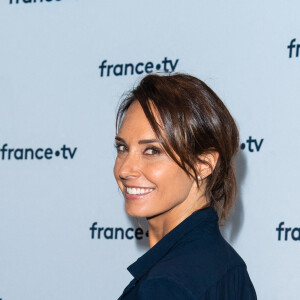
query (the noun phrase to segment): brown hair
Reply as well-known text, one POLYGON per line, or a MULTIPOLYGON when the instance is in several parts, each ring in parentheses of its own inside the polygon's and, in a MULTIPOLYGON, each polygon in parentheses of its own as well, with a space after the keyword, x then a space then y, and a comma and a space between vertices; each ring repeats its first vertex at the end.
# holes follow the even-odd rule
POLYGON ((178 73, 174 75, 166 75, 150 74, 143 78, 137 87, 130 91, 120 104, 117 112, 116 123, 116 129, 119 130, 123 118, 130 105, 137 100, 140 104, 151 126, 168 155, 188 174, 196 181, 199 188, 199 181, 197 177, 196 163, 208 163, 200 160, 199 155, 215 151, 219 153, 219 159, 214 169, 209 165, 213 172, 206 178, 206 188, 205 193, 209 205, 215 208, 221 220, 227 217, 234 203, 236 194, 236 181, 233 160, 238 148, 239 136, 237 127, 233 118, 221 100, 204 82, 190 75, 178 73), (161 126, 154 116, 152 104, 159 114, 161 126))

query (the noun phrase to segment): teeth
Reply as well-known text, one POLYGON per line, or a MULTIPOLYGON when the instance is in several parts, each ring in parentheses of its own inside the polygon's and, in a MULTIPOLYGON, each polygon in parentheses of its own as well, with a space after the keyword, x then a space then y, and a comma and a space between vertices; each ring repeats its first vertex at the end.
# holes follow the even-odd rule
POLYGON ((151 189, 137 188, 131 188, 127 187, 126 190, 127 188, 127 193, 130 194, 143 194, 148 193, 153 191, 155 189, 151 189))

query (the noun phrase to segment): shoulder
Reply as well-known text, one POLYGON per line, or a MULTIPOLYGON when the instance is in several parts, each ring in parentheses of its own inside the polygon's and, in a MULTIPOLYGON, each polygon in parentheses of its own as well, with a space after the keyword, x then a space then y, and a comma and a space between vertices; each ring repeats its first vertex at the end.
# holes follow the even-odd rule
POLYGON ((161 274, 174 275, 182 277, 191 274, 187 277, 195 277, 198 281, 203 277, 214 277, 218 280, 228 270, 238 266, 246 266, 243 260, 233 248, 233 247, 226 242, 222 235, 217 232, 209 237, 205 236, 205 238, 203 233, 199 234, 194 231, 192 235, 188 235, 174 246, 149 272, 155 276, 161 274))
POLYGON ((213 287, 220 288, 219 281, 224 285, 231 286, 244 283, 237 281, 231 283, 231 278, 236 278, 235 275, 245 279, 249 278, 245 262, 231 246, 225 241, 221 235, 209 240, 207 239, 203 240, 190 235, 176 246, 150 270, 145 279, 148 281, 158 277, 168 281, 172 281, 173 284, 180 283, 181 288, 185 289, 199 298, 213 287))
POLYGON ((216 282, 209 287, 203 295, 205 299, 216 299, 229 300, 233 299, 246 300, 257 300, 257 296, 255 290, 248 273, 245 264, 240 266, 236 266, 230 269, 216 282))
POLYGON ((135 295, 136 295, 134 299, 145 300, 162 299, 166 300, 170 299, 175 300, 180 300, 182 299, 191 300, 195 299, 192 294, 191 291, 180 282, 179 282, 173 278, 167 277, 162 275, 162 276, 149 277, 146 279, 141 281, 137 286, 135 291, 135 295))
POLYGON ((227 270, 218 280, 212 281, 208 280, 206 285, 203 285, 200 281, 196 282, 189 282, 189 280, 180 280, 180 277, 173 276, 162 274, 159 276, 148 276, 138 284, 136 291, 136 298, 142 300, 159 299, 163 299, 165 300, 170 299, 174 300, 178 299, 193 300, 199 299, 212 300, 230 300, 234 299, 245 300, 257 300, 256 294, 245 265, 240 265, 227 270))

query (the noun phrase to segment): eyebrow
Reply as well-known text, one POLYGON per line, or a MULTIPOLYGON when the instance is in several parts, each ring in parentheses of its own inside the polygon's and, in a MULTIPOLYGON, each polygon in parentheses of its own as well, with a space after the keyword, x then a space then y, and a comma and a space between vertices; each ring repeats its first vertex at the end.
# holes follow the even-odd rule
MULTIPOLYGON (((156 139, 145 139, 147 140, 142 140, 138 141, 138 144, 142 144, 155 143, 160 143, 160 141, 156 139)), ((127 142, 126 144, 125 140, 118 136, 116 136, 115 139, 124 143, 127 145, 127 142)))

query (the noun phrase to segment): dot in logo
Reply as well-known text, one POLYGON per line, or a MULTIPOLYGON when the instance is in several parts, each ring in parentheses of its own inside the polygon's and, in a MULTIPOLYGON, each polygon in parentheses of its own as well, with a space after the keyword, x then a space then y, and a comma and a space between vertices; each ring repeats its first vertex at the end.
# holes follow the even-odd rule
POLYGON ((59 156, 60 154, 59 150, 58 152, 57 150, 55 153, 56 156, 59 156))
POLYGON ((156 67, 157 70, 160 70, 161 66, 160 64, 157 64, 156 67))
POLYGON ((240 147, 243 151, 245 148, 245 143, 242 143, 240 146, 240 147))

